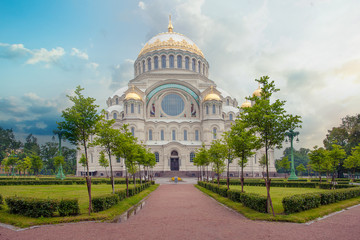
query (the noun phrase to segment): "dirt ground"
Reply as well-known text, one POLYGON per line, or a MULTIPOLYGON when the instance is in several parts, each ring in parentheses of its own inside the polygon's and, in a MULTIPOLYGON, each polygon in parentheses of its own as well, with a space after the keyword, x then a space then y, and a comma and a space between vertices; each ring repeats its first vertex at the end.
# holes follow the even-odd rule
POLYGON ((82 223, 51 225, 20 231, 14 231, 0 226, 0 239, 34 239, 38 240, 45 239, 73 239, 77 240, 84 239, 130 239, 134 240, 141 239, 245 239, 321 239, 360 239, 360 210, 359 206, 308 225, 302 224, 255 221, 249 220, 241 215, 222 206, 198 190, 192 184, 164 184, 151 194, 142 210, 127 221, 122 223, 82 223))

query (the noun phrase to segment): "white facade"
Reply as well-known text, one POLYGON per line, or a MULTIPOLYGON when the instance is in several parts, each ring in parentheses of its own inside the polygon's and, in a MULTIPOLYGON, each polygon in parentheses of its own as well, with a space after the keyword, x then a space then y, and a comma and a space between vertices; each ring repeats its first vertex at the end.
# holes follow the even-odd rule
MULTIPOLYGON (((203 142, 208 147, 213 140, 221 137, 224 132, 229 130, 239 111, 237 99, 233 98, 225 91, 217 87, 216 83, 208 78, 209 70, 209 65, 200 49, 188 38, 172 31, 172 26, 170 21, 168 32, 159 34, 152 38, 143 48, 134 64, 134 79, 129 81, 128 86, 120 89, 107 99, 106 119, 116 119, 115 127, 119 128, 124 124, 128 124, 130 130, 136 138, 150 148, 156 155, 157 163, 154 169, 159 175, 169 171, 180 171, 194 177, 198 168, 191 162, 197 148, 201 147, 203 142)), ((100 176, 106 176, 104 169, 98 163, 100 148, 89 148, 89 168, 93 175, 100 176)), ((260 176, 263 171, 258 162, 265 151, 259 150, 253 158, 249 159, 245 172, 249 176, 260 176)), ((125 169, 123 160, 113 158, 112 164, 116 176, 122 176, 125 169)), ((238 176, 240 170, 236 159, 230 166, 232 176, 238 176)), ((275 172, 273 151, 270 151, 270 172, 275 172)), ((84 173, 83 167, 78 165, 78 176, 84 173)), ((81 154, 79 150, 78 160, 81 154)))

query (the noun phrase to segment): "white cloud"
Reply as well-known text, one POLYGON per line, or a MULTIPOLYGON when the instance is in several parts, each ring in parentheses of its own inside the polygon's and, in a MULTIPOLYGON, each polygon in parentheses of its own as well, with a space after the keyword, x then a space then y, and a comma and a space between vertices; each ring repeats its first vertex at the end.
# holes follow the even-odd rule
POLYGON ((32 58, 28 59, 26 63, 29 64, 35 64, 41 62, 50 63, 54 63, 58 61, 65 53, 64 49, 60 47, 58 47, 49 51, 46 49, 42 48, 38 50, 33 50, 33 54, 32 58))
POLYGON ((90 64, 89 62, 87 66, 91 69, 96 70, 98 68, 99 64, 94 62, 91 62, 90 64))
POLYGON ((146 8, 146 6, 144 2, 142 1, 141 0, 138 4, 138 7, 143 10, 147 9, 146 8))
POLYGON ((71 56, 75 56, 80 58, 83 59, 88 60, 89 58, 87 53, 83 52, 82 53, 79 49, 75 48, 72 48, 71 52, 71 56))

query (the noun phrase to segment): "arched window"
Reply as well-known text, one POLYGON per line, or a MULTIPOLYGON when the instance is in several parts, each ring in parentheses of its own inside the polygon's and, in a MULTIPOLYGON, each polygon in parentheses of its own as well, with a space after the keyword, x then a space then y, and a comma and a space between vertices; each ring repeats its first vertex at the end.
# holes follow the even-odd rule
POLYGON ((152 130, 150 128, 149 133, 149 140, 151 141, 153 139, 152 136, 152 130))
POLYGON ((123 120, 124 117, 124 113, 123 112, 121 116, 123 120))
POLYGON ((229 116, 229 120, 233 120, 233 115, 231 113, 229 116))
POLYGON ((161 57, 161 66, 162 68, 166 68, 166 57, 167 56, 163 55, 161 57))
POLYGON ((128 113, 128 105, 126 103, 125 107, 125 111, 127 115, 128 113))
POLYGON ((113 119, 117 119, 117 114, 115 113, 113 113, 113 119))
POLYGON ((118 98, 115 99, 117 105, 118 104, 119 104, 118 98))
POLYGON ((169 57, 169 66, 170 68, 174 68, 174 57, 175 56, 171 55, 169 57))
POLYGON ((184 141, 187 141, 187 130, 184 130, 184 141))
POLYGON ((106 119, 109 119, 109 116, 107 112, 106 115, 106 119))
POLYGON ((141 72, 141 66, 139 62, 138 64, 138 74, 142 73, 141 72))
POLYGON ((185 69, 189 70, 189 57, 185 57, 185 69))
POLYGON ((110 106, 112 106, 112 100, 110 100, 109 103, 110 106))
POLYGON ((190 154, 190 162, 193 162, 195 155, 194 151, 193 153, 192 151, 190 154))
POLYGON ((195 141, 199 141, 199 130, 195 130, 195 141))
POLYGON ((227 99, 227 106, 229 106, 229 99, 227 99))
POLYGON ((214 103, 212 106, 212 113, 215 114, 216 112, 216 108, 214 103))
POLYGON ((133 127, 131 127, 131 131, 133 138, 135 135, 135 128, 133 127))
POLYGON ((155 56, 154 59, 154 69, 158 69, 158 56, 155 56))
POLYGON ((142 105, 138 104, 138 114, 142 113, 141 112, 141 106, 142 105))
POLYGON ((201 73, 201 62, 199 60, 198 65, 198 72, 201 73))
POLYGON ((216 139, 216 135, 217 129, 215 128, 213 128, 213 139, 216 139))
POLYGON ((144 74, 145 70, 145 60, 143 60, 142 63, 142 71, 144 74))
POLYGON ((177 57, 177 68, 181 69, 182 67, 182 57, 183 56, 179 55, 177 57))
POLYGON ((121 158, 120 157, 116 157, 116 159, 117 163, 121 163, 121 158))
POLYGON ((161 141, 165 140, 164 139, 164 130, 161 130, 161 141))
POLYGON ((148 58, 147 61, 148 67, 148 71, 152 70, 151 69, 151 58, 148 58))
POLYGON ((195 66, 196 68, 196 64, 195 61, 196 63, 195 59, 192 59, 192 71, 196 71, 195 66))
POLYGON ((176 131, 174 130, 172 130, 172 140, 175 141, 176 139, 176 131))
POLYGON ((154 153, 155 155, 156 162, 159 162, 159 153, 157 152, 154 153))
POLYGON ((135 104, 131 103, 131 113, 134 113, 134 105, 135 104))
POLYGON ((207 104, 206 107, 206 114, 209 114, 209 108, 207 104))

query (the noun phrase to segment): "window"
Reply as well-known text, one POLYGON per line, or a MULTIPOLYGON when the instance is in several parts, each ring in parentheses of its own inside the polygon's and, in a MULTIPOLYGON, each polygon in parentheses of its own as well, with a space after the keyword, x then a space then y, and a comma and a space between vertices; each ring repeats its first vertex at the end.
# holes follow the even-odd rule
POLYGON ((195 68, 196 67, 195 64, 195 59, 192 59, 192 71, 196 71, 195 68))
POLYGON ((142 71, 144 74, 145 70, 145 60, 143 60, 142 63, 142 71))
POLYGON ((90 155, 91 163, 93 163, 93 154, 91 153, 90 155))
POLYGON ((174 57, 175 56, 171 55, 169 57, 169 66, 170 68, 174 68, 174 57))
POLYGON ((131 103, 131 113, 134 113, 134 105, 135 104, 131 103))
POLYGON ((113 113, 113 119, 117 119, 117 114, 115 113, 113 113))
POLYGON ((172 130, 172 140, 175 141, 176 139, 176 134, 175 130, 172 130))
POLYGON ((182 57, 183 56, 179 55, 177 57, 177 68, 181 69, 182 67, 182 57))
POLYGON ((187 141, 187 130, 184 130, 184 141, 187 141))
POLYGON ((195 130, 195 141, 199 141, 199 130, 195 130))
POLYGON ((166 57, 167 56, 163 55, 161 57, 161 66, 162 68, 166 68, 166 57))
POLYGON ((110 100, 109 105, 112 106, 112 100, 110 100))
POLYGON ((152 135, 152 130, 150 128, 149 133, 149 139, 150 141, 153 140, 152 135))
POLYGON ((109 119, 109 116, 107 112, 106 115, 106 119, 109 119))
POLYGON ((227 99, 227 106, 229 106, 229 99, 227 99))
POLYGON ((138 64, 138 72, 140 75, 141 71, 141 67, 139 62, 138 64))
POLYGON ((203 64, 203 69, 202 67, 203 71, 203 75, 205 75, 205 64, 203 64))
POLYGON ((216 108, 214 103, 212 106, 212 113, 215 114, 216 112, 216 108))
POLYGON ((229 120, 233 120, 233 115, 231 113, 229 116, 229 120))
POLYGON ((216 135, 217 129, 215 128, 213 128, 213 139, 216 139, 216 135))
POLYGON ((154 153, 155 155, 156 162, 159 162, 159 153, 157 152, 154 153))
POLYGON ((189 70, 189 57, 185 57, 185 69, 189 70))
POLYGON ((209 114, 209 108, 207 104, 206 107, 206 114, 209 114))
POLYGON ((201 62, 199 60, 198 65, 198 72, 201 73, 201 62))
POLYGON ((131 129, 132 136, 134 137, 135 135, 135 128, 133 126, 131 129))
POLYGON ((141 106, 142 105, 138 104, 138 114, 142 113, 141 112, 141 106))
POLYGON ((152 70, 151 69, 151 58, 148 58, 147 61, 148 67, 148 71, 152 70))
POLYGON ((164 130, 161 130, 161 139, 163 142, 164 138, 164 130))
POLYGON ((116 162, 119 163, 121 162, 121 158, 120 157, 116 157, 116 162))
POLYGON ((155 56, 154 59, 154 69, 158 69, 158 56, 155 56))
POLYGON ((177 94, 167 94, 163 99, 161 103, 162 110, 168 115, 171 116, 176 116, 182 113, 184 110, 185 105, 183 99, 177 94))
POLYGON ((190 154, 190 162, 193 162, 195 155, 194 151, 193 153, 192 151, 190 154))
POLYGON ((126 109, 126 114, 128 114, 128 105, 126 103, 125 107, 126 109))
POLYGON ((118 98, 116 98, 116 104, 119 104, 118 98))

